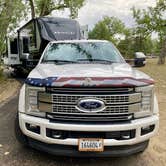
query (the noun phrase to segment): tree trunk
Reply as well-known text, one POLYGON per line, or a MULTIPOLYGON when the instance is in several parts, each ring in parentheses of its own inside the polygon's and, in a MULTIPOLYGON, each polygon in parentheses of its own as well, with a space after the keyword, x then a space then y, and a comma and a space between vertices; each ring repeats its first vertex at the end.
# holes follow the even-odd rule
POLYGON ((158 64, 165 64, 166 50, 166 39, 165 39, 162 45, 162 47, 161 52, 159 57, 158 64))
POLYGON ((41 7, 39 16, 45 16, 50 14, 52 10, 50 8, 51 0, 42 0, 41 2, 42 6, 41 7))
POLYGON ((32 19, 35 18, 35 11, 34 4, 33 0, 29 0, 31 11, 31 17, 32 19))
POLYGON ((160 65, 165 64, 165 57, 159 56, 158 63, 160 65))

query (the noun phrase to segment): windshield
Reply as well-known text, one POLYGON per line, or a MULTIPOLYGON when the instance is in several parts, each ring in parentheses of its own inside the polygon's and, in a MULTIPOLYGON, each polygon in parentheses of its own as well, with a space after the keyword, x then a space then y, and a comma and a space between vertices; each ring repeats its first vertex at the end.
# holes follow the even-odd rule
POLYGON ((45 52, 42 61, 44 63, 90 63, 123 63, 125 62, 118 50, 109 42, 82 42, 78 43, 56 43, 50 44, 50 45, 45 52))

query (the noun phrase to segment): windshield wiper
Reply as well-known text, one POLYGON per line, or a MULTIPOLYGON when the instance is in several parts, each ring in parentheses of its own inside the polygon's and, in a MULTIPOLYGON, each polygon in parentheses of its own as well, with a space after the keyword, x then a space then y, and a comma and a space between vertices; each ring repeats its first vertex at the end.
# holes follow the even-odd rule
POLYGON ((98 62, 103 63, 110 63, 108 64, 112 63, 110 64, 114 63, 118 63, 117 62, 108 60, 96 59, 77 59, 77 61, 73 61, 63 60, 43 60, 42 63, 48 63, 46 62, 50 63, 48 62, 57 63, 78 63, 83 62, 90 63, 94 63, 98 62))
POLYGON ((45 63, 49 62, 58 63, 78 63, 76 61, 72 61, 64 60, 44 60, 41 62, 45 63))
POLYGON ((98 62, 111 63, 116 63, 118 62, 109 60, 97 59, 79 59, 76 61, 80 61, 91 62, 98 62))

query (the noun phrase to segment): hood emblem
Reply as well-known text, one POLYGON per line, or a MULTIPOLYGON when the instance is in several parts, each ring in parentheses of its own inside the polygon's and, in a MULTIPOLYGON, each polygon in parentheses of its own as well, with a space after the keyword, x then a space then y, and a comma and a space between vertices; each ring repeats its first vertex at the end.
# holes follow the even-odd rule
POLYGON ((99 112, 103 111, 105 108, 105 104, 102 100, 90 98, 83 98, 85 99, 80 99, 78 102, 76 107, 79 111, 88 113, 99 112))
POLYGON ((84 83, 83 81, 83 86, 94 86, 93 81, 91 78, 85 78, 84 83))

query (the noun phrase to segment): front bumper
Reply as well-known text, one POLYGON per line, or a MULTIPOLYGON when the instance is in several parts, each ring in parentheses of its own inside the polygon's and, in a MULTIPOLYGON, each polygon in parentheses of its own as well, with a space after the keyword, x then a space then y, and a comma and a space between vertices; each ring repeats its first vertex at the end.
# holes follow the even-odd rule
POLYGON ((47 153, 59 156, 79 157, 122 157, 137 153, 143 151, 147 148, 149 141, 147 141, 132 145, 113 146, 107 146, 105 147, 103 152, 79 152, 77 146, 64 145, 50 144, 44 143, 40 141, 35 140, 31 138, 28 138, 28 140, 29 146, 40 151, 43 151, 47 153))
POLYGON ((68 131, 86 131, 91 132, 89 131, 96 132, 116 131, 135 130, 135 137, 130 139, 124 140, 108 139, 104 139, 104 146, 113 146, 128 145, 132 145, 140 143, 150 139, 153 135, 154 136, 158 129, 159 123, 159 117, 156 115, 149 117, 134 120, 130 123, 124 124, 123 123, 119 124, 81 124, 59 123, 51 122, 47 119, 45 119, 37 117, 30 116, 22 113, 19 113, 19 124, 22 132, 27 136, 34 139, 48 144, 69 145, 77 146, 78 144, 78 140, 79 139, 75 138, 57 139, 48 137, 46 135, 46 129, 50 129, 68 131), (26 123, 34 125, 38 125, 40 128, 40 134, 35 133, 27 129, 26 124, 26 123), (154 125, 154 130, 148 133, 149 134, 141 135, 141 128, 144 127, 151 126, 149 125, 154 125))

